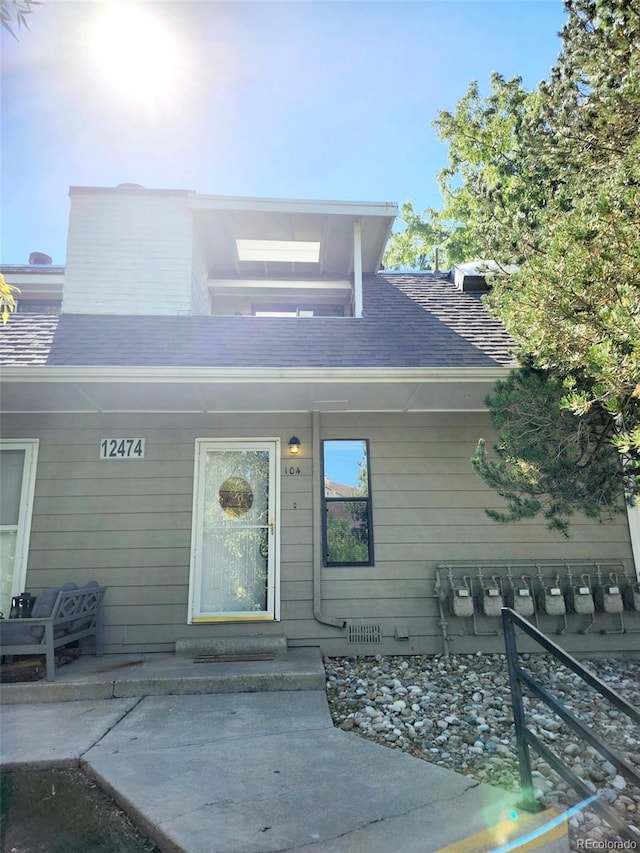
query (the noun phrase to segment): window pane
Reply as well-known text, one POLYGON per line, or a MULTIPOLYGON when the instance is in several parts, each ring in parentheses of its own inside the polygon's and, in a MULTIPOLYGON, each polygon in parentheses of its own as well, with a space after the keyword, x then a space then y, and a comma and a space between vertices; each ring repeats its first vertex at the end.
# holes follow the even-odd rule
POLYGON ((7 619, 10 611, 13 581, 13 575, 17 536, 17 529, 13 530, 9 530, 5 529, 0 531, 0 610, 7 619))
POLYGON ((368 563, 370 559, 369 548, 368 500, 331 500, 326 503, 326 525, 327 547, 326 559, 328 563, 368 563))
POLYGON ((1 450, 0 455, 0 525, 18 525, 18 520, 25 452, 24 450, 1 450))
POLYGON ((269 450, 218 449, 207 451, 205 471, 201 582, 201 609, 202 613, 261 612, 267 611, 269 538, 269 450))
POLYGON ((368 476, 367 445, 365 440, 324 440, 324 479, 325 497, 368 497, 368 476))

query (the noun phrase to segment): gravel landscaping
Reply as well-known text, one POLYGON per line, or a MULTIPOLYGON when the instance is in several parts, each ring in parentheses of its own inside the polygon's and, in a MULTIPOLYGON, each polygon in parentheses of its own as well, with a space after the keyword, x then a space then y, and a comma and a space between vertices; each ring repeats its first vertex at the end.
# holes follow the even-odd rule
MULTIPOLYGON (((519 774, 505 655, 479 653, 475 655, 341 658, 325 658, 328 697, 334 724, 340 728, 499 787, 519 791, 519 774)), ((640 788, 630 786, 598 753, 582 741, 541 701, 525 695, 528 726, 595 791, 616 809, 631 827, 640 828, 640 788)), ((535 676, 577 716, 640 772, 640 731, 636 725, 557 661, 545 655, 522 655, 523 666, 535 676)), ((581 662, 633 706, 640 707, 640 660, 598 659, 581 662)), ((565 810, 580 798, 532 751, 531 755, 535 795, 541 804, 565 810)), ((583 849, 586 837, 601 848, 616 838, 592 811, 580 812, 569 821, 572 849, 583 849)))

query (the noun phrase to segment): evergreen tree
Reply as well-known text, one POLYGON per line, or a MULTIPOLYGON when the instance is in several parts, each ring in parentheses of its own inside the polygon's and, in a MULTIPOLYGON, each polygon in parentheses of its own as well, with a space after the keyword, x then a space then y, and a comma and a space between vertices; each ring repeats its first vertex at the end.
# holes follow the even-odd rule
POLYGON ((525 365, 488 400, 494 424, 502 431, 496 446, 499 462, 490 461, 481 442, 474 464, 482 477, 510 501, 510 509, 500 519, 531 517, 543 511, 551 525, 566 530, 567 521, 576 510, 600 518, 624 506, 620 498, 622 485, 628 499, 640 492, 640 122, 640 5, 632 0, 567 0, 560 55, 548 79, 528 93, 518 78, 509 81, 493 74, 490 95, 484 99, 473 82, 453 113, 441 112, 435 124, 441 137, 449 143, 449 163, 439 176, 445 201, 443 210, 426 218, 433 227, 445 227, 450 260, 493 259, 503 266, 519 264, 518 273, 497 275, 486 305, 500 317, 521 349, 525 365), (538 421, 534 415, 552 402, 556 420, 538 421), (535 435, 533 459, 526 442, 535 435), (524 391, 532 396, 531 405, 523 406, 524 391), (543 484, 549 497, 541 500, 543 484))

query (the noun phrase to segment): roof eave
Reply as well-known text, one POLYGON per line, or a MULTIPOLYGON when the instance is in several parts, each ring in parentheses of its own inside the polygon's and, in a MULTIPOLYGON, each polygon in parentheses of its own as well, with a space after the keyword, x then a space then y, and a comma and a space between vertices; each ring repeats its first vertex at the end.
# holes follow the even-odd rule
POLYGON ((154 383, 171 381, 192 382, 214 381, 222 383, 249 382, 264 380, 288 382, 382 382, 422 381, 437 382, 463 382, 476 381, 484 383, 505 378, 512 368, 508 366, 482 367, 350 367, 338 368, 316 367, 186 367, 164 366, 91 366, 61 365, 36 365, 32 366, 6 366, 2 368, 1 382, 76 382, 80 381, 103 382, 147 382, 154 383))

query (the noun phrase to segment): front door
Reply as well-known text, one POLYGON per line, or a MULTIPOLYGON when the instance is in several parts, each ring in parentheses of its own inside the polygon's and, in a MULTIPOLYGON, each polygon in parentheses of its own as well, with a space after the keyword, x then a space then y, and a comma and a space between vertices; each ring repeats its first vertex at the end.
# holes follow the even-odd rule
POLYGON ((264 620, 277 619, 277 461, 279 443, 276 439, 224 441, 199 439, 196 444, 189 622, 264 620))

